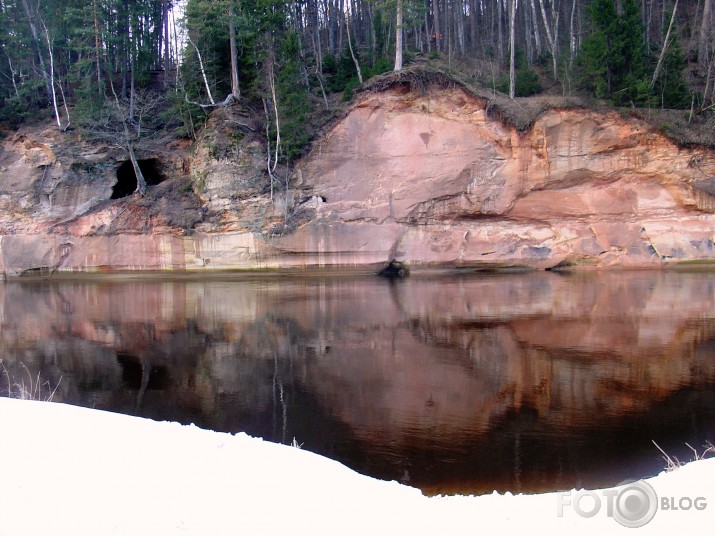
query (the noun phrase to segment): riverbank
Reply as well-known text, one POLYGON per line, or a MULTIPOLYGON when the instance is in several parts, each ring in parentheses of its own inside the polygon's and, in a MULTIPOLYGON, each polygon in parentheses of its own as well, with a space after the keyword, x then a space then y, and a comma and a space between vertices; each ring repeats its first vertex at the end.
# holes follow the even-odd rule
MULTIPOLYGON (((389 263, 376 263, 360 266, 339 266, 245 269, 227 269, 193 270, 182 269, 154 270, 82 271, 62 271, 50 272, 41 270, 12 275, 3 274, 0 281, 12 283, 66 281, 91 283, 98 282, 158 281, 165 282, 226 281, 240 282, 261 280, 268 281, 297 279, 351 279, 377 276, 389 263)), ((442 279, 468 276, 487 276, 549 272, 562 274, 639 273, 675 272, 680 273, 715 273, 715 261, 704 260, 668 263, 646 266, 614 266, 607 268, 583 266, 565 266, 546 270, 542 270, 521 266, 475 266, 405 265, 408 269, 407 273, 402 279, 409 277, 422 280, 431 279, 442 279)))
MULTIPOLYGON (((3 507, 0 534, 108 535, 113 534, 297 534, 471 534, 483 531, 514 534, 537 527, 552 534, 599 534, 629 530, 607 515, 608 492, 593 492, 582 498, 578 505, 592 517, 579 516, 571 505, 579 500, 577 492, 534 495, 487 495, 476 497, 425 497, 415 488, 362 476, 336 462, 294 447, 273 444, 242 434, 234 435, 60 404, 0 398, 0 423, 3 433, 0 454, 3 464, 0 503, 3 507), (597 509, 593 500, 601 500, 602 507, 597 509)), ((698 533, 715 522, 715 459, 699 461, 647 480, 657 495, 658 510, 642 530, 646 533, 698 533), (679 509, 662 508, 675 502, 679 509)), ((646 498, 646 507, 654 502, 646 498)))

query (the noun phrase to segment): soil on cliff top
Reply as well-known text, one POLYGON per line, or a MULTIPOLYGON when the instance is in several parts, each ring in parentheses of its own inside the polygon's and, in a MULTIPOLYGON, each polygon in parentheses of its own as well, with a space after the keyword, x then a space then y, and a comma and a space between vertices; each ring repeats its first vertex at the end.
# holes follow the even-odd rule
MULTIPOLYGON (((702 146, 715 148, 715 110, 709 110, 699 114, 689 110, 670 110, 654 108, 616 108, 603 101, 586 97, 546 94, 510 99, 505 95, 478 82, 476 73, 472 78, 459 73, 450 67, 443 61, 418 57, 411 65, 399 72, 391 72, 371 78, 358 92, 377 92, 386 90, 396 85, 407 85, 419 91, 425 91, 432 85, 443 87, 458 86, 485 102, 485 106, 491 117, 502 121, 520 131, 527 131, 539 116, 551 109, 583 109, 595 111, 599 113, 618 112, 626 120, 642 121, 662 133, 677 144, 685 146, 702 146)), ((470 71, 461 69, 461 73, 470 71)))

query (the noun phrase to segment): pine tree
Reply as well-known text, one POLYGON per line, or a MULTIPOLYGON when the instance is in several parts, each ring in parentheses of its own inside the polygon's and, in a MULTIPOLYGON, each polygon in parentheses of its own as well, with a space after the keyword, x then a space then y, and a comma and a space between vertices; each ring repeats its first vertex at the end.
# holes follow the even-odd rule
POLYGON ((646 57, 644 41, 644 29, 641 19, 639 7, 635 0, 623 0, 622 5, 623 11, 618 18, 614 46, 614 52, 621 61, 614 65, 614 77, 615 87, 613 88, 612 99, 615 105, 630 105, 647 101, 650 93, 649 82, 646 78, 646 57))
POLYGON ((292 160, 300 156, 304 148, 310 139, 309 128, 310 96, 301 79, 298 36, 293 32, 287 32, 281 44, 278 57, 277 84, 277 96, 279 112, 281 119, 281 138, 283 157, 288 160, 292 160))
POLYGON ((585 39, 579 56, 580 76, 581 86, 598 98, 609 98, 617 105, 641 103, 647 99, 649 91, 645 77, 645 51, 643 37, 643 29, 638 6, 634 0, 623 0, 621 14, 617 13, 615 0, 593 0, 588 11, 594 28, 592 33, 585 39))

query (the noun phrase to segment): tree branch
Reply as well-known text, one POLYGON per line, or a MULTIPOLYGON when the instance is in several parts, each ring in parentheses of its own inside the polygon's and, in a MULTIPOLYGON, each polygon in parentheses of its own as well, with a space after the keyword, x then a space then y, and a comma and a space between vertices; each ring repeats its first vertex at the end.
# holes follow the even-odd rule
POLYGON ((679 0, 676 0, 674 6, 670 21, 663 44, 656 67, 650 85, 651 91, 654 87, 660 72, 665 55, 669 42, 670 36, 678 6, 679 0))
POLYGON ((205 104, 189 100, 187 95, 185 92, 185 101, 189 104, 201 107, 202 109, 211 108, 226 107, 230 105, 235 99, 234 95, 230 92, 227 96, 221 103, 217 103, 213 102, 210 104, 205 104))

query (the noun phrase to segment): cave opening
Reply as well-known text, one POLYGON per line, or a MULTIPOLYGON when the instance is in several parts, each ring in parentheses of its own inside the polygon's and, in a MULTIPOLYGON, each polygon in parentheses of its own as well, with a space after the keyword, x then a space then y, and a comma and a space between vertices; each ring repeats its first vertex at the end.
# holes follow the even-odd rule
MULTIPOLYGON (((113 188, 112 192, 111 199, 120 199, 133 194, 137 187, 137 178, 132 164, 130 160, 125 160, 119 166, 116 173, 117 177, 117 181, 113 188)), ((148 186, 156 185, 160 183, 164 180, 159 169, 161 164, 157 158, 137 160, 137 162, 148 186)))

